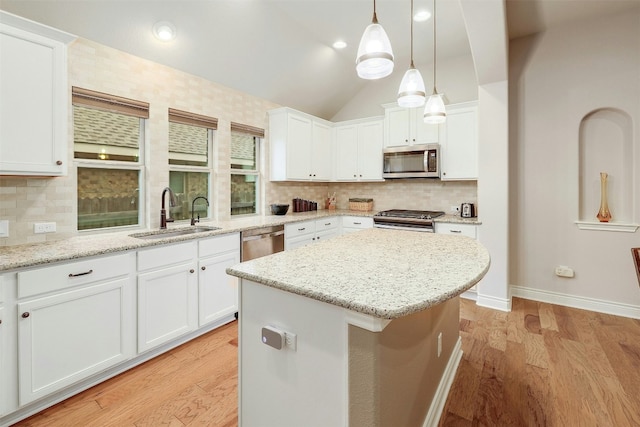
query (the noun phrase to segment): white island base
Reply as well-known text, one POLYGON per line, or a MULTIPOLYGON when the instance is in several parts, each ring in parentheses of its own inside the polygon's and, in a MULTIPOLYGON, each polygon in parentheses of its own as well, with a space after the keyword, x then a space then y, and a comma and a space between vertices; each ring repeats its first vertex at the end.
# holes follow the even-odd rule
POLYGON ((462 355, 459 336, 459 299, 455 297, 425 310, 392 320, 382 319, 243 279, 240 288, 239 357, 239 425, 244 427, 379 426, 437 426, 451 384, 462 355), (295 335, 295 349, 289 345, 279 350, 262 343, 262 329, 265 325, 295 335))

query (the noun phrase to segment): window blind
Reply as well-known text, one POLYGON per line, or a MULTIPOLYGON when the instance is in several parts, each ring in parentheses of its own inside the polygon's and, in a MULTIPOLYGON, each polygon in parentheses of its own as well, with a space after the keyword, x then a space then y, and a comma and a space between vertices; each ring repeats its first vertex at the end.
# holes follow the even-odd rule
POLYGON ((72 101, 74 105, 96 108, 104 110, 128 115, 145 119, 149 118, 149 104, 145 102, 130 99, 104 93, 76 87, 72 87, 72 101))
POLYGON ((206 116, 196 114, 175 109, 169 108, 169 121, 171 122, 202 127, 209 129, 217 129, 218 119, 206 116))
POLYGON ((258 137, 264 138, 265 134, 263 129, 247 125, 231 122, 231 131, 241 132, 252 135, 258 137))

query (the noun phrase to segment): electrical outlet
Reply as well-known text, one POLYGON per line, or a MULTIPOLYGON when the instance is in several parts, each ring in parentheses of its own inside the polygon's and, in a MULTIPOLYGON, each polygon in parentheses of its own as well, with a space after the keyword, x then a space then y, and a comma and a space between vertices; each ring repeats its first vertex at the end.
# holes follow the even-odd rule
POLYGON ((0 220, 0 237, 9 237, 9 221, 7 220, 0 220))
POLYGON ((460 206, 458 205, 451 205, 450 208, 452 213, 459 213, 460 209, 460 206))
POLYGON ((442 332, 440 332, 437 339, 437 353, 438 359, 441 355, 442 351, 442 332))
POLYGON ((49 233, 56 232, 56 223, 54 222, 48 222, 46 223, 34 223, 34 233, 49 233))
POLYGON ((285 332, 285 345, 286 347, 292 349, 290 350, 296 351, 297 347, 297 335, 289 332, 285 332))
POLYGON ((574 276, 574 270, 571 268, 567 266, 557 266, 555 270, 555 274, 560 277, 571 278, 575 277, 574 276))

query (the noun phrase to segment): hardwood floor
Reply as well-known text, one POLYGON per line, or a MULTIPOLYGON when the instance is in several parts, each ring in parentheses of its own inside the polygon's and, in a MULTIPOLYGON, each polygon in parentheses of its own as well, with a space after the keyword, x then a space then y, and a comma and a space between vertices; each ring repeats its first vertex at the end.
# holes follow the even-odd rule
MULTIPOLYGON (((464 354, 442 415, 440 426, 594 426, 603 427, 640 426, 640 320, 625 318, 514 298, 512 312, 504 313, 476 306, 473 301, 461 300, 460 330, 464 354)), ((186 344, 119 376, 83 392, 16 425, 21 426, 172 426, 195 425, 228 427, 237 425, 237 326, 235 322, 186 344)))

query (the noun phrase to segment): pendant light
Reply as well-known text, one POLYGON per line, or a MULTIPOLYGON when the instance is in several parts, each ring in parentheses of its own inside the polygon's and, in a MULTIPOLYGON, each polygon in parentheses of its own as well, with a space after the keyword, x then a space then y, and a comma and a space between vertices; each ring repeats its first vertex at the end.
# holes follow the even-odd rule
POLYGON ((421 72, 414 67, 413 56, 413 0, 411 0, 411 20, 410 24, 411 32, 411 43, 410 41, 411 57, 410 66, 404 75, 399 88, 397 101, 399 106, 408 108, 421 107, 425 102, 425 87, 421 72))
POLYGON ((433 93, 426 102, 424 113, 424 122, 431 124, 438 124, 446 121, 446 112, 444 103, 441 94, 437 94, 436 83, 436 5, 436 0, 433 0, 433 38, 434 36, 433 62, 434 72, 433 70, 434 82, 433 93))
POLYGON ((394 65, 393 61, 394 57, 389 39, 382 26, 378 23, 376 13, 376 4, 374 0, 374 7, 372 23, 366 28, 360 42, 357 54, 356 65, 357 74, 360 78, 367 79, 379 79, 388 76, 393 70, 394 65))

